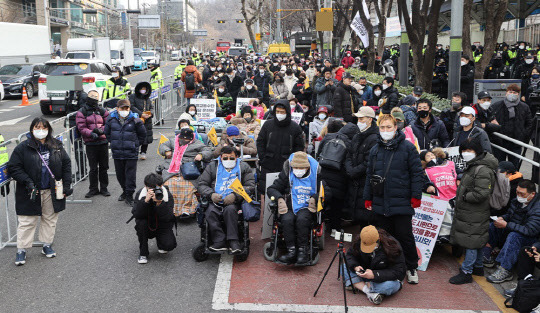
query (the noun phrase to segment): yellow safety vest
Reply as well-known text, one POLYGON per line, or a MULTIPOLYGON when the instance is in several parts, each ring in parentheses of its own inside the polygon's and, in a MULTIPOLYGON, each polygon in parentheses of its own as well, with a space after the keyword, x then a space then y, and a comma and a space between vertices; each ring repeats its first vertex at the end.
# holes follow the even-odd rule
MULTIPOLYGON (((3 146, 1 147, 0 148, 0 167, 8 162, 8 156, 7 147, 3 146)), ((4 143, 4 138, 1 134, 0 136, 0 144, 3 143, 4 143)))
POLYGON ((161 69, 158 67, 151 71, 151 77, 150 82, 152 89, 153 90, 157 90, 158 88, 163 86, 164 84, 162 77, 163 77, 161 69))
POLYGON ((106 85, 103 94, 103 100, 104 100, 115 97, 118 99, 125 99, 128 97, 125 93, 132 89, 128 81, 127 80, 123 80, 126 81, 121 83, 123 84, 115 84, 113 80, 113 78, 110 79, 106 81, 106 85))
POLYGON ((179 65, 175 68, 175 70, 174 75, 176 80, 180 79, 183 71, 187 65, 183 65, 181 64, 179 65))

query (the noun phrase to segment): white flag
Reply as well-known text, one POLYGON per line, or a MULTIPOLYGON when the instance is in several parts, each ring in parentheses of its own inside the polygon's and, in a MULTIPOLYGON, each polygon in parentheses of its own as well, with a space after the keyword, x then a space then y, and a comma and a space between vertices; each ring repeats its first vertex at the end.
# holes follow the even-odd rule
MULTIPOLYGON (((358 11, 355 16, 350 26, 356 33, 361 40, 365 48, 369 47, 368 32, 363 23, 360 16, 360 11, 358 11)), ((370 17, 369 15, 369 11, 365 2, 366 1, 362 1, 363 5, 363 10, 367 20, 369 21, 370 17)))

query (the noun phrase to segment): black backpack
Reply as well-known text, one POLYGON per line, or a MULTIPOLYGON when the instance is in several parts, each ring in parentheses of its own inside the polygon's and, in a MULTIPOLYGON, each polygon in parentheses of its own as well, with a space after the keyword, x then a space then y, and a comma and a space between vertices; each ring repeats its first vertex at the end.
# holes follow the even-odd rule
POLYGON ((347 153, 347 147, 345 143, 341 138, 335 138, 328 141, 324 146, 320 154, 319 163, 322 167, 335 170, 340 170, 342 166, 344 160, 347 153))
POLYGON ((520 280, 517 285, 516 289, 513 296, 505 301, 505 306, 516 310, 521 313, 528 313, 532 311, 536 306, 540 304, 540 280, 531 278, 530 279, 520 280), (507 304, 511 301, 511 304, 507 304))
POLYGON ((192 72, 190 73, 186 73, 185 80, 186 89, 189 90, 194 90, 195 88, 195 80, 194 73, 192 72))

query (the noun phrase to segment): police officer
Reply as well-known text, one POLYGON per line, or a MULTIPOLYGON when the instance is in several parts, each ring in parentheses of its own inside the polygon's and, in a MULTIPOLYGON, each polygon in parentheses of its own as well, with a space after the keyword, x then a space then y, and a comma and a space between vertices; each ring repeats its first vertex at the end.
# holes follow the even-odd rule
POLYGON ((486 68, 484 72, 484 79, 509 79, 511 76, 510 68, 503 63, 503 58, 501 53, 496 53, 490 63, 486 68))
POLYGON ((187 63, 185 59, 183 59, 179 62, 181 63, 176 67, 174 72, 175 80, 180 80, 181 78, 182 73, 184 69, 187 65, 187 63))
POLYGON ((117 67, 113 67, 112 78, 106 81, 106 85, 103 93, 102 100, 108 100, 106 99, 117 98, 107 101, 107 107, 115 107, 118 100, 122 99, 126 99, 127 95, 125 94, 130 91, 131 87, 128 81, 122 77, 121 70, 117 67))
MULTIPOLYGON (((9 160, 6 146, 0 146, 0 168, 6 164, 7 164, 8 160, 9 160)), ((5 184, 7 185, 0 187, 1 192, 2 196, 6 196, 9 192, 9 184, 5 184)), ((0 133, 0 145, 4 143, 4 138, 0 133)))
POLYGON ((159 64, 153 63, 154 64, 150 64, 150 68, 151 72, 150 82, 152 90, 157 90, 164 85, 163 76, 162 72, 160 68, 159 64))
POLYGON ((523 62, 516 66, 514 70, 513 78, 516 79, 521 79, 523 83, 530 78, 530 74, 532 70, 535 66, 534 57, 532 53, 527 53, 524 57, 523 62))

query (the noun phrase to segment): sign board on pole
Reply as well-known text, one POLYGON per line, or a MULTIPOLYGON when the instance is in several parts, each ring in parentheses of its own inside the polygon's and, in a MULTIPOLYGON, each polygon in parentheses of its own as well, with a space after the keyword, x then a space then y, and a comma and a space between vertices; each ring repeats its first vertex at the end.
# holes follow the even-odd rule
POLYGON ((422 197, 422 202, 419 208, 415 209, 415 214, 412 219, 413 234, 415 239, 417 252, 419 257, 418 270, 424 271, 426 270, 430 259, 443 221, 448 205, 448 201, 437 199, 425 194, 422 197))
POLYGON ((194 29, 196 30, 192 30, 192 35, 195 36, 207 36, 207 30, 203 29, 194 29))
POLYGON ((255 99, 253 98, 237 98, 236 105, 236 111, 237 113, 240 112, 240 111, 243 106, 249 105, 250 100, 255 99))
POLYGON ((399 16, 394 16, 396 17, 391 17, 387 19, 386 24, 386 37, 396 37, 401 35, 401 26, 399 18, 399 16))
POLYGON ((141 29, 160 29, 161 27, 160 15, 139 15, 138 18, 138 28, 141 29))
POLYGON ((196 106, 197 110, 197 116, 202 120, 214 118, 216 117, 216 102, 214 98, 210 98, 212 99, 191 99, 190 104, 192 104, 196 106))
POLYGON ((508 79, 478 79, 474 81, 474 95, 473 100, 475 104, 478 101, 477 96, 480 91, 488 91, 492 98, 491 102, 494 103, 505 99, 506 95, 506 88, 511 84, 516 84, 521 87, 522 79, 512 79, 511 80, 509 76, 508 79))
POLYGON ((323 8, 322 7, 321 12, 316 12, 316 31, 333 31, 333 13, 330 8, 330 11, 322 11, 327 8, 323 8))
POLYGON ((295 112, 291 113, 291 120, 295 122, 299 125, 303 115, 303 113, 299 112, 295 112))
POLYGON ((456 168, 462 170, 465 168, 466 163, 459 152, 459 147, 457 146, 452 146, 454 147, 443 148, 443 149, 448 155, 448 159, 452 161, 456 164, 456 168))

